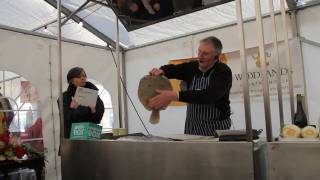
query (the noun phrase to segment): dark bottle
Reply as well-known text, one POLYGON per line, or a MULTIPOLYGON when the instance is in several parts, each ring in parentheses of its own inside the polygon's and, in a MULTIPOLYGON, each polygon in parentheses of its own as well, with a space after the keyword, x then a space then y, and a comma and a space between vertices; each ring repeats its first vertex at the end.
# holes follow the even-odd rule
POLYGON ((303 109, 302 102, 302 96, 301 94, 297 94, 297 108, 296 112, 294 116, 294 124, 300 127, 301 128, 303 128, 308 125, 308 121, 305 113, 303 109))

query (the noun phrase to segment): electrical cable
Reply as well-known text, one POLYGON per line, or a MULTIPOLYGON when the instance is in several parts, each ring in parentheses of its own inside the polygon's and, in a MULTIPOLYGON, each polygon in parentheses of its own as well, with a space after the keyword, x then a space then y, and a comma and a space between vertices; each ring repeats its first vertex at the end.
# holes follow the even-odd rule
MULTIPOLYGON (((119 76, 122 86, 123 87, 128 98, 136 113, 138 117, 144 128, 148 134, 150 137, 151 135, 142 119, 138 111, 131 98, 125 85, 124 84, 123 79, 120 74, 119 76)), ((108 45, 107 48, 109 48, 110 51, 113 58, 113 61, 117 69, 118 65, 118 63, 117 65, 116 60, 113 53, 111 48, 108 45)))

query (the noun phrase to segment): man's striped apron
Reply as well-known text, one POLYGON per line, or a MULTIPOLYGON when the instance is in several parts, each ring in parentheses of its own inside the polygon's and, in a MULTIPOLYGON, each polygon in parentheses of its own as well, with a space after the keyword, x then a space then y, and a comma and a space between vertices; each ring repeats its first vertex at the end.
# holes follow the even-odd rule
MULTIPOLYGON (((185 134, 199 135, 208 136, 212 136, 216 135, 215 130, 230 129, 231 123, 230 116, 226 119, 221 119, 221 115, 220 110, 215 107, 215 104, 188 104, 187 109, 187 114, 185 126, 185 134)), ((213 69, 207 77, 204 77, 204 72, 201 77, 195 75, 191 84, 188 90, 202 90, 208 88, 210 83, 210 77, 214 69, 213 69)))

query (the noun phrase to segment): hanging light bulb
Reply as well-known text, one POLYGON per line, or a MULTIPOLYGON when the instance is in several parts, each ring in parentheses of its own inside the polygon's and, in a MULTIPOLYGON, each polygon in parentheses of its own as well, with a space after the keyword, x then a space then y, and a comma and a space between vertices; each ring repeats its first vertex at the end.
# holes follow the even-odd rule
POLYGON ((47 33, 48 31, 47 26, 44 27, 44 32, 47 33))
POLYGON ((83 23, 81 19, 80 22, 77 24, 81 27, 83 27, 83 23))

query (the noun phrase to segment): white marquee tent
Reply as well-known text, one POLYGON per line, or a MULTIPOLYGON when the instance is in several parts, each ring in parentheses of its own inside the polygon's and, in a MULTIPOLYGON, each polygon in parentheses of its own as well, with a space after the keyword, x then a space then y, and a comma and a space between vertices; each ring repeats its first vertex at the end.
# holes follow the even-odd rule
MULTIPOLYGON (((59 143, 59 118, 57 105, 58 89, 58 53, 56 40, 57 30, 57 13, 55 0, 1 0, 0 5, 0 71, 14 72, 13 76, 20 75, 30 82, 38 91, 40 102, 39 106, 42 119, 43 119, 44 145, 48 150, 46 172, 46 179, 60 179, 60 158, 57 154, 59 143)), ((166 64, 169 60, 195 57, 199 39, 211 35, 219 37, 224 45, 224 53, 239 53, 239 41, 237 35, 235 8, 235 3, 231 2, 192 13, 129 32, 120 24, 120 44, 122 48, 122 72, 128 92, 143 119, 148 123, 149 112, 145 111, 136 96, 138 80, 147 73, 149 69, 166 64)), ((145 132, 132 106, 126 97, 122 103, 118 103, 118 87, 117 70, 114 64, 111 52, 107 45, 114 46, 116 37, 115 26, 115 15, 112 10, 98 3, 91 2, 84 8, 73 16, 62 28, 62 33, 64 40, 62 47, 63 71, 63 78, 71 67, 80 66, 85 68, 89 77, 101 83, 109 93, 112 101, 114 127, 119 127, 119 105, 122 104, 122 114, 129 132, 145 132), (78 24, 83 21, 83 26, 78 24)), ((302 62, 303 85, 302 92, 306 94, 309 118, 310 122, 317 125, 320 118, 320 101, 319 96, 320 88, 318 81, 319 73, 318 68, 320 63, 315 61, 319 56, 320 35, 316 32, 320 32, 320 8, 318 0, 302 0, 296 1, 287 1, 288 12, 292 12, 287 16, 290 39, 298 38, 300 62, 302 62), (296 5, 297 10, 290 9, 292 4, 296 5)), ((147 123, 147 127, 153 134, 160 135, 183 133, 185 114, 185 106, 171 107, 161 113, 162 120, 159 125, 154 126, 147 123)), ((242 0, 244 18, 247 20, 245 24, 246 48, 257 48, 255 13, 253 0, 242 0)), ((253 127, 257 129, 265 129, 264 120, 263 101, 258 98, 251 101, 253 127)), ((232 112, 233 128, 240 129, 245 128, 243 101, 231 101, 232 112)), ((267 16, 269 11, 268 1, 261 1, 264 17, 265 40, 266 44, 272 43, 271 19, 267 16)), ((62 17, 66 17, 81 6, 86 0, 62 0, 62 17)), ((276 98, 271 96, 271 110, 275 137, 279 132, 279 115, 276 98)), ((284 109, 286 121, 290 121, 290 111, 289 98, 284 96, 284 109)), ((280 16, 276 16, 279 43, 284 37, 280 16)), ((276 13, 280 10, 280 0, 274 0, 276 13)), ((7 73, 6 78, 0 77, 1 82, 6 79, 10 78, 7 73)), ((67 84, 64 80, 64 90, 67 84)))
MULTIPOLYGON (((188 34, 192 34, 209 29, 226 25, 235 22, 236 18, 235 11, 235 1, 224 4, 170 20, 147 27, 131 32, 127 32, 123 26, 120 27, 120 41, 124 48, 134 47, 157 41, 161 41, 188 34)), ((56 9, 51 4, 56 4, 56 0, 47 0, 41 1, 37 0, 25 1, 21 0, 9 1, 0 1, 1 5, 1 24, 9 26, 53 35, 57 34, 56 29, 56 23, 50 23, 57 19, 56 14, 56 9), (44 32, 46 26, 48 29, 44 32)), ((86 22, 111 40, 115 40, 115 15, 111 9, 100 4, 92 2, 87 5, 83 10, 76 14, 81 20, 86 22)), ((63 28, 63 36, 70 39, 101 45, 107 45, 101 38, 95 36, 84 28, 77 26, 78 22, 71 20, 63 28)), ((254 5, 253 0, 243 0, 243 15, 246 20, 255 16, 254 5)), ((79 8, 87 0, 63 0, 62 5, 68 12, 72 12, 79 8)), ((266 14, 269 12, 268 1, 262 1, 262 14, 266 14)), ((280 6, 279 0, 275 0, 275 10, 279 12, 280 6)), ((305 4, 312 0, 304 0, 299 4, 305 4)))

